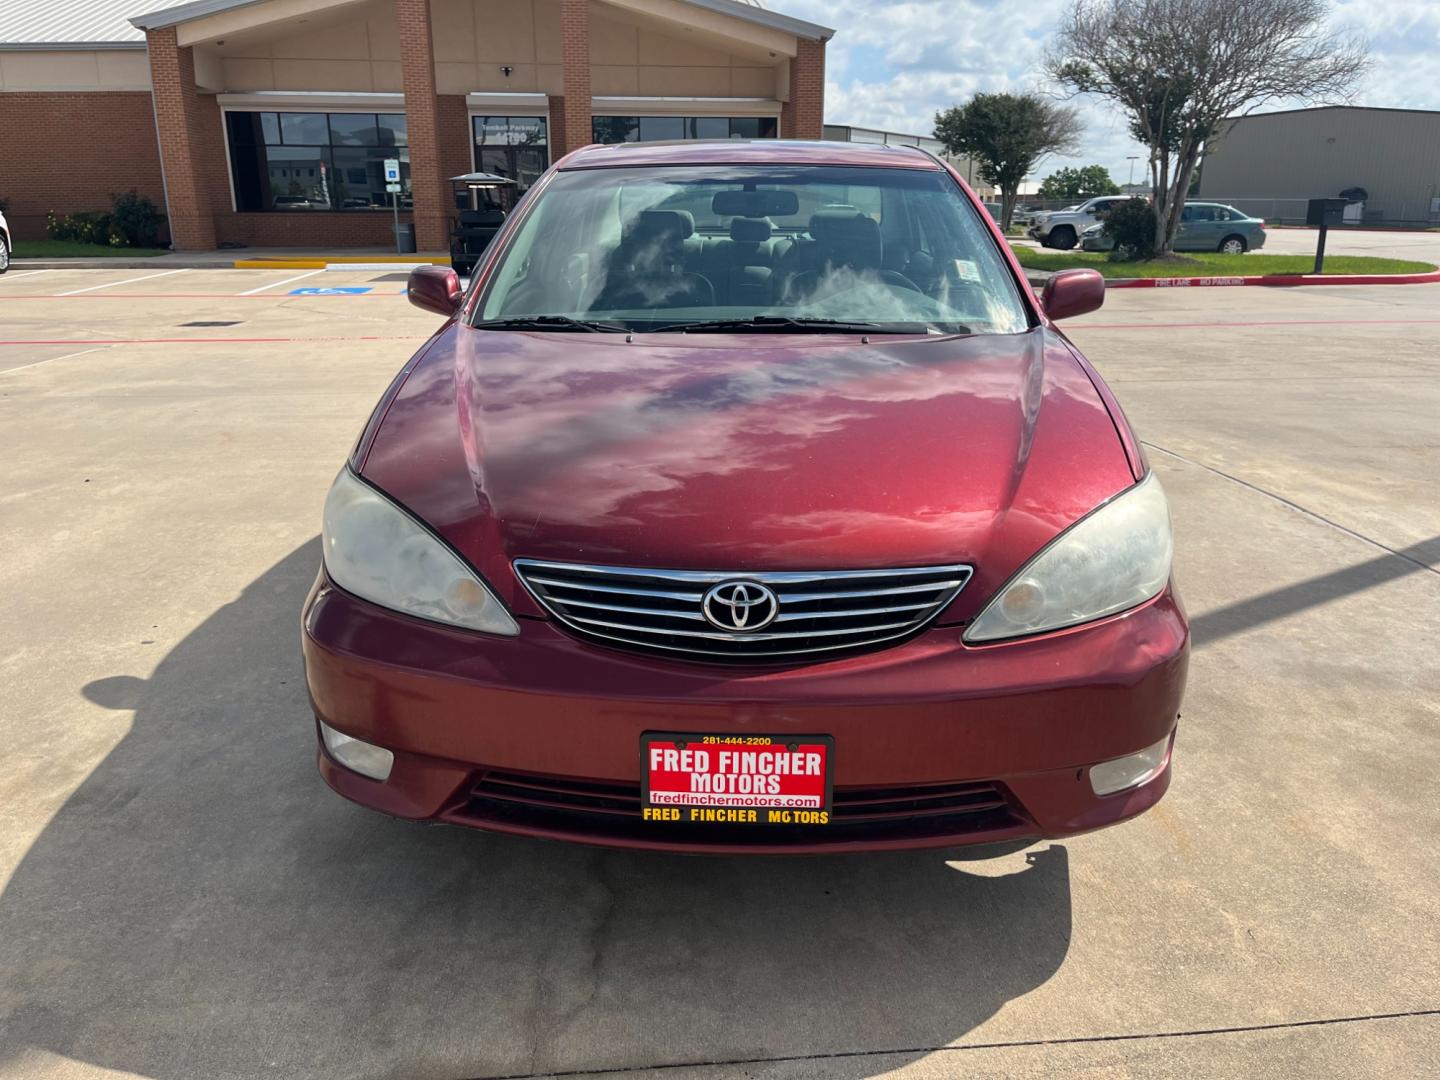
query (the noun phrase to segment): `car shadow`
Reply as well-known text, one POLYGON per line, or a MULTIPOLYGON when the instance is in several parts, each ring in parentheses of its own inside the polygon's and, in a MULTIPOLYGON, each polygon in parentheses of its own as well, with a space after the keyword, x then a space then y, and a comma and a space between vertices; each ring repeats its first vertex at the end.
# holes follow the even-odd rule
POLYGON ((52 1054, 148 1077, 335 1076, 469 1077, 855 1052, 844 1068, 869 1076, 865 1052, 900 1051, 915 1058, 962 1037, 1007 1002, 1049 980, 1065 958, 1072 930, 1067 851, 1056 844, 990 861, 967 861, 953 853, 795 858, 685 857, 590 849, 396 821, 349 804, 323 787, 313 764, 313 733, 298 657, 298 610, 319 561, 318 541, 311 541, 274 566, 172 649, 147 680, 113 677, 82 687, 92 702, 135 712, 132 729, 71 796, 30 848, 0 895, 0 1074, 52 1054))
POLYGON ((1440 535, 1401 549, 1392 550, 1371 559, 1269 591, 1199 615, 1191 623, 1192 640, 1197 648, 1347 597, 1416 573, 1440 573, 1440 535))

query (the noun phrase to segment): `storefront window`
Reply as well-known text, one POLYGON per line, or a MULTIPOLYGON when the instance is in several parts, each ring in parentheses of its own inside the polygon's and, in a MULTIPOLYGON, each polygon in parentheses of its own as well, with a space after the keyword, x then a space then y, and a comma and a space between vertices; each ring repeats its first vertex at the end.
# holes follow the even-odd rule
POLYGON ((686 133, 684 137, 694 139, 726 139, 731 137, 731 119, 723 117, 699 117, 686 119, 686 133))
POLYGON ((593 116, 592 121, 592 140, 598 143, 610 144, 639 141, 640 120, 636 117, 608 116, 593 116))
POLYGON ((685 117, 639 117, 640 126, 639 135, 640 141, 655 141, 680 140, 685 137, 685 117))
POLYGON ((390 208, 397 196, 386 191, 384 160, 399 159, 401 177, 400 207, 411 206, 408 149, 404 114, 263 112, 227 112, 226 119, 237 211, 371 210, 390 208))
POLYGON ((297 145, 310 145, 325 144, 330 142, 326 113, 279 113, 281 138, 286 144, 297 145))
POLYGON ((609 144, 624 142, 693 139, 748 139, 777 137, 777 120, 773 117, 656 117, 594 116, 592 122, 592 137, 595 142, 609 144))
POLYGON ((474 161, 476 170, 515 179, 518 191, 523 193, 542 175, 549 165, 547 120, 543 117, 525 116, 476 116, 472 118, 475 147, 474 161))

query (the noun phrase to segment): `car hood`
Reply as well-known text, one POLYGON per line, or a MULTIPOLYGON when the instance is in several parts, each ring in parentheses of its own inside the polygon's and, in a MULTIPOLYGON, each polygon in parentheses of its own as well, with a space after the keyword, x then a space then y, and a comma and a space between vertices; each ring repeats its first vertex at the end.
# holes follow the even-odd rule
POLYGON ((476 565, 506 601, 523 614, 541 613, 515 580, 509 561, 519 557, 650 567, 736 570, 856 569, 970 563, 976 576, 947 618, 962 617, 1059 531, 1135 480, 1115 424, 1088 375, 1058 333, 1042 327, 1023 334, 936 338, 727 335, 638 335, 480 331, 454 324, 435 339, 396 394, 363 457, 362 475, 428 523, 476 565))

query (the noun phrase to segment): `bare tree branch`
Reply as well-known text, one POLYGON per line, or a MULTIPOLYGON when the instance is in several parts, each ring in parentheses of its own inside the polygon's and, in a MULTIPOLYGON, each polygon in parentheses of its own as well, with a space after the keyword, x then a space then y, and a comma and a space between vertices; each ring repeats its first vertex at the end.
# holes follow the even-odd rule
POLYGON ((1345 102, 1370 63, 1363 40, 1327 28, 1328 0, 1076 0, 1047 52, 1045 67, 1050 76, 1072 92, 1111 100, 1129 117, 1134 138, 1148 146, 1157 222, 1157 254, 1171 252, 1190 178, 1201 157, 1223 137, 1229 119, 1276 101, 1345 102))

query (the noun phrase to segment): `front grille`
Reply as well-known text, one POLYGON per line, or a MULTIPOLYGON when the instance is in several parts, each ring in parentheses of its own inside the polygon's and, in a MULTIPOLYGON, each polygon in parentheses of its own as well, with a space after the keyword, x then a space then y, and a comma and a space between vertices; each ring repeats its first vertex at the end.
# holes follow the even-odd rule
POLYGON ((847 843, 1023 831, 1027 826, 999 785, 989 780, 886 788, 838 788, 834 791, 832 822, 827 826, 646 824, 641 817, 641 791, 638 785, 492 771, 484 773, 451 817, 471 823, 541 829, 599 839, 675 840, 690 843, 765 845, 847 843))
MULTIPOLYGON (((713 661, 759 661, 866 648, 910 636, 930 621, 955 597, 973 573, 966 565, 887 570, 748 573, 664 570, 519 560, 514 563, 518 576, 542 606, 569 629, 585 637, 641 651, 686 655, 713 661), (728 630, 716 624, 704 614, 706 593, 713 587, 732 584, 763 585, 774 595, 772 618, 755 629, 728 630)), ((744 596, 762 595, 753 589, 744 596)))

